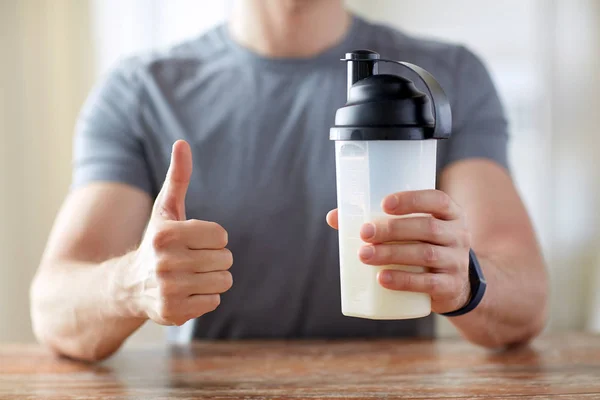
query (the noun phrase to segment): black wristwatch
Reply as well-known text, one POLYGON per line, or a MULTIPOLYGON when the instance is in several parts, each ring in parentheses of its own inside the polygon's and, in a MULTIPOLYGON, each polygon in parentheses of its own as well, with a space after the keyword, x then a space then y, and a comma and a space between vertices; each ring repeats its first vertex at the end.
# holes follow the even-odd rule
POLYGON ((477 307, 481 301, 485 293, 487 285, 482 271, 476 256, 472 249, 469 252, 469 279, 471 294, 470 300, 468 302, 465 306, 455 311, 440 314, 447 317, 453 317, 463 315, 471 311, 477 307))

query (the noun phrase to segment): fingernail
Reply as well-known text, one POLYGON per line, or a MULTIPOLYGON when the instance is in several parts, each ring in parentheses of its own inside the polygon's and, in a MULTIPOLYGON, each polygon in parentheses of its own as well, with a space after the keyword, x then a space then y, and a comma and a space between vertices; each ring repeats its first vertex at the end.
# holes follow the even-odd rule
POLYGON ((372 223, 365 223, 361 228, 361 236, 366 239, 369 239, 375 236, 375 225, 372 223))
POLYGON ((379 273, 379 279, 381 283, 388 284, 392 282, 392 275, 390 271, 384 270, 379 273))
POLYGON ((363 259, 370 259, 374 254, 374 250, 373 246, 364 246, 359 249, 359 256, 363 259))
POLYGON ((397 197, 398 196, 393 195, 392 196, 388 196, 384 201, 383 208, 389 210, 394 210, 399 205, 399 201, 397 197))

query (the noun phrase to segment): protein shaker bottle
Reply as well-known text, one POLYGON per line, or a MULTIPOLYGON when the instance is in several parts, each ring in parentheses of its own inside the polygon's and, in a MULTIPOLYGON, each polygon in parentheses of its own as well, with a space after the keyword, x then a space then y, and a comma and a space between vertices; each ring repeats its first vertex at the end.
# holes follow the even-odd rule
POLYGON ((363 264, 358 257, 359 248, 364 244, 360 237, 360 229, 363 223, 381 219, 398 218, 384 213, 380 205, 385 196, 398 192, 435 188, 437 140, 449 138, 452 124, 449 102, 439 83, 424 69, 409 63, 380 59, 380 54, 367 50, 359 50, 346 54, 348 77, 347 104, 336 111, 335 126, 330 129, 330 139, 335 141, 339 234, 342 310, 343 315, 373 319, 403 319, 424 317, 431 313, 431 300, 428 294, 394 291, 384 288, 377 282, 377 273, 383 269, 399 269, 424 273, 423 267, 395 265, 379 267, 363 264), (378 74, 379 62, 391 62, 423 81, 428 94, 419 91, 411 80, 395 75, 378 74))

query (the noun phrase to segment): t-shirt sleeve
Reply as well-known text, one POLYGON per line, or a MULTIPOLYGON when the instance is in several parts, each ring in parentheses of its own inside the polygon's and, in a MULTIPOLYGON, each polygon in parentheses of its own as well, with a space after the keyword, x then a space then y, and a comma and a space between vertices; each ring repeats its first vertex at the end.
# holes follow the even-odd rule
POLYGON ((140 119, 140 94, 139 86, 134 77, 134 70, 130 64, 123 62, 103 79, 91 92, 82 109, 76 125, 73 153, 73 167, 72 188, 80 187, 92 182, 117 182, 131 185, 152 195, 153 190, 149 167, 146 158, 140 119))
POLYGON ((482 158, 491 160, 508 169, 507 154, 508 137, 506 116, 496 89, 486 68, 480 59, 464 47, 460 47, 457 59, 457 66, 455 70, 455 94, 452 105, 453 121, 453 129, 451 139, 449 138, 447 156, 443 163, 444 167, 456 161, 472 158, 482 158))

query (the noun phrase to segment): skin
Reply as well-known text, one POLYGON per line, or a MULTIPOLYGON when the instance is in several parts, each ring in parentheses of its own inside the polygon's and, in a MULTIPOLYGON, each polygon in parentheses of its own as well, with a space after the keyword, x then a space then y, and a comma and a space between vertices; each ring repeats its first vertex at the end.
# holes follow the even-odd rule
MULTIPOLYGON (((232 286, 232 277, 228 270, 233 261, 231 252, 227 249, 227 232, 217 223, 185 219, 184 199, 192 172, 192 153, 186 142, 174 143, 171 163, 163 188, 155 201, 138 189, 118 183, 98 182, 76 189, 67 196, 57 217, 44 254, 30 290, 33 328, 38 340, 60 355, 86 361, 97 361, 112 355, 132 333, 148 320, 164 325, 178 325, 212 311, 219 305, 220 295, 232 286)), ((451 319, 464 336, 473 342, 492 347, 525 342, 540 332, 546 319, 547 299, 547 280, 543 262, 526 212, 506 171, 489 161, 469 160, 449 165, 440 176, 440 191, 398 193, 384 202, 396 197, 397 205, 384 208, 391 216, 419 212, 431 214, 432 218, 414 218, 376 224, 372 236, 365 226, 361 235, 375 255, 367 259, 366 253, 359 256, 367 264, 407 264, 430 266, 430 273, 418 275, 394 271, 382 272, 378 278, 382 285, 393 290, 424 291, 432 295, 434 311, 443 312, 460 308, 469 298, 467 275, 469 246, 476 251, 489 284, 488 291, 481 305, 468 315, 451 319)), ((228 23, 234 39, 257 53, 272 57, 310 57, 339 42, 347 30, 349 18, 341 0, 237 0, 228 23)), ((335 210, 326 217, 331 226, 337 227, 337 214, 335 210)))
POLYGON ((350 25, 350 17, 340 0, 238 0, 234 4, 228 26, 233 38, 245 47, 257 53, 267 57, 290 58, 310 57, 320 53, 341 41, 350 25))

